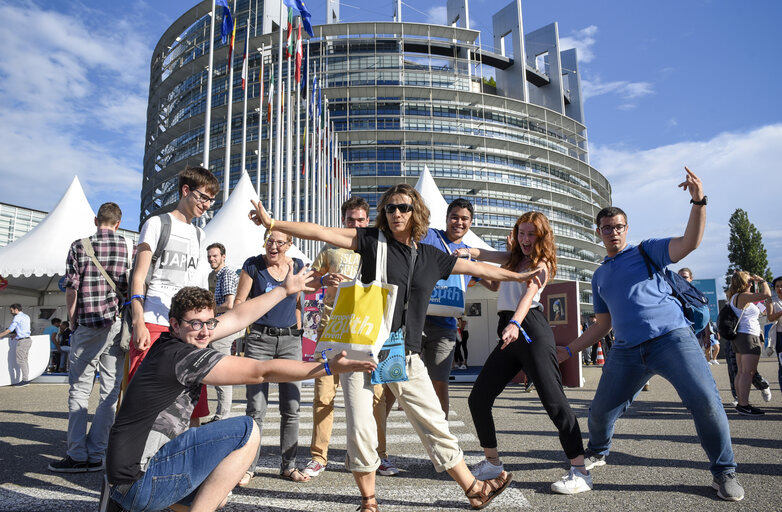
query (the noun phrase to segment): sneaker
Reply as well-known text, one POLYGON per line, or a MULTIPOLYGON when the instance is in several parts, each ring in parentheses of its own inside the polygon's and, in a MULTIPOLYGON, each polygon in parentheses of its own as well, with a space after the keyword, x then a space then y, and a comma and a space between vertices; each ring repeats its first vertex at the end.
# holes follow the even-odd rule
POLYGON ((734 408, 735 407, 738 405, 738 400, 734 398, 731 402, 731 404, 734 408))
POLYGON ((213 422, 219 421, 223 418, 221 417, 216 415, 212 417, 212 418, 202 422, 201 424, 202 426, 213 422))
POLYGON ((722 499, 728 501, 741 501, 744 497, 744 491, 741 485, 738 483, 736 475, 733 471, 719 476, 715 476, 712 483, 712 487, 717 491, 717 495, 722 499))
POLYGON ((490 480, 499 477, 502 473, 504 469, 502 463, 498 466, 494 465, 489 460, 485 459, 472 467, 471 472, 473 476, 479 480, 490 480))
POLYGON ((399 469, 387 458, 383 458, 385 459, 381 459, 381 463, 377 470, 377 473, 383 476, 393 476, 399 474, 399 469))
POLYGON ((316 477, 320 475, 324 471, 326 467, 314 459, 309 461, 302 471, 311 477, 316 477))
POLYGON ((720 365, 719 361, 715 359, 713 359, 712 362, 713 365, 720 365))
POLYGON ((29 385, 29 381, 20 381, 20 382, 13 384, 12 383, 12 387, 25 387, 29 385))
POLYGON ((585 454, 585 470, 591 470, 592 468, 606 465, 606 456, 587 451, 585 454))
POLYGON ((761 390, 762 397, 765 402, 770 402, 772 397, 770 387, 765 389, 761 390))
POLYGON ((708 364, 710 365, 714 365, 714 360, 708 360, 708 364))
POLYGON ((567 475, 566 475, 551 485, 551 490, 556 493, 563 494, 575 494, 592 490, 593 488, 591 473, 583 474, 573 467, 571 467, 567 475))
POLYGON ((103 462, 74 461, 70 456, 66 456, 65 458, 59 461, 48 464, 48 469, 53 472, 64 473, 77 473, 101 471, 103 468, 103 462))
POLYGON ((739 414, 749 416, 760 416, 766 413, 760 409, 748 404, 748 405, 744 406, 740 405, 736 405, 736 409, 739 414))

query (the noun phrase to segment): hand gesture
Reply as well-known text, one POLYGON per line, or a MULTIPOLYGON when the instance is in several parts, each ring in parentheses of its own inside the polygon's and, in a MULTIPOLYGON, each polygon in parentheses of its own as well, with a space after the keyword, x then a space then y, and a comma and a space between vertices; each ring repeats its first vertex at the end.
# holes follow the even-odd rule
POLYGON ((537 268, 531 271, 518 274, 520 282, 527 282, 530 284, 534 284, 542 289, 546 274, 545 269, 541 268, 537 268))
POLYGON ((151 340, 149 331, 144 323, 134 324, 133 329, 133 340, 136 347, 139 351, 144 351, 148 349, 151 345, 151 340))
POLYGON ((300 270, 298 274, 294 274, 293 269, 293 262, 289 260, 288 264, 289 268, 283 284, 286 294, 291 295, 303 291, 314 291, 317 289, 307 286, 314 280, 312 276, 313 272, 309 266, 305 266, 300 270))
POLYGON ((453 255, 457 256, 457 258, 472 258, 471 253, 469 248, 458 248, 453 250, 453 255))
POLYGON ((679 184, 678 186, 689 192, 693 201, 701 201, 704 197, 702 185, 701 181, 689 168, 685 166, 686 175, 685 177, 685 181, 679 184))
POLYGON ((323 285, 327 287, 337 287, 342 281, 346 281, 352 279, 345 275, 338 273, 329 273, 323 277, 323 285))
POLYGON ((271 225, 272 219, 260 201, 256 202, 257 201, 250 199, 251 202, 254 208, 249 211, 248 217, 257 225, 267 228, 271 225))
POLYGON ((570 356, 564 346, 557 346, 556 348, 556 352, 558 363, 562 363, 570 358, 570 356))
POLYGON ((368 373, 374 370, 377 364, 371 361, 360 361, 348 359, 346 358, 347 352, 343 351, 329 360, 329 368, 333 374, 352 372, 364 372, 368 373))
POLYGON ((507 347, 511 343, 515 342, 518 338, 520 333, 518 328, 514 323, 509 323, 503 330, 501 338, 503 342, 502 346, 500 348, 501 350, 507 347))

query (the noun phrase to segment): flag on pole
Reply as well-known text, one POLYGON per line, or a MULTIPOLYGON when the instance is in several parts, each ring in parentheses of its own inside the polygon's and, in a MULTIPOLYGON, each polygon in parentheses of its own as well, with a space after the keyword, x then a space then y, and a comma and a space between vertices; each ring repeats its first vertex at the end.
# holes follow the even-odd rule
POLYGON ((298 37, 296 43, 296 48, 295 52, 296 58, 295 79, 297 84, 301 84, 301 69, 303 54, 302 40, 301 29, 301 23, 299 23, 298 28, 298 37))
MULTIPOLYGON (((267 122, 271 124, 271 120, 273 105, 273 99, 275 87, 274 86, 274 76, 272 72, 269 82, 269 95, 267 113, 267 122)), ((271 140, 271 132, 269 132, 269 137, 271 140)))
POLYGON ((314 34, 311 23, 311 14, 305 5, 303 0, 294 0, 296 5, 297 10, 300 12, 301 17, 305 30, 310 36, 310 37, 314 37, 314 34))
POLYGON ((229 70, 232 66, 233 50, 234 48, 236 28, 236 23, 233 23, 232 31, 229 44, 228 57, 228 62, 229 70))
POLYGON ((243 58, 241 77, 242 77, 242 90, 245 89, 248 77, 248 55, 249 33, 245 40, 245 44, 243 58))
POLYGON ((230 9, 228 5, 227 0, 216 0, 216 6, 221 6, 223 9, 222 13, 221 36, 221 40, 224 45, 227 41, 228 34, 233 31, 233 20, 230 9))
POLYGON ((285 51, 285 59, 291 58, 294 54, 293 28, 293 8, 289 7, 288 12, 287 38, 287 40, 285 51))

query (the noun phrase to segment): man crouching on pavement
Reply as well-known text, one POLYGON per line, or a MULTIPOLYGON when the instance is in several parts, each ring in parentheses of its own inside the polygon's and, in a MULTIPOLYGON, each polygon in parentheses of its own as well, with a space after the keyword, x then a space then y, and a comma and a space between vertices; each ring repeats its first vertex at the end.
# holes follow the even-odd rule
POLYGON ((324 364, 278 359, 263 361, 225 355, 208 346, 210 341, 234 333, 255 321, 287 296, 305 290, 312 273, 307 267, 294 276, 292 267, 282 285, 241 305, 214 319, 215 300, 208 290, 186 286, 173 297, 170 312, 170 331, 154 344, 130 384, 110 434, 106 463, 108 485, 104 490, 101 510, 133 511, 166 509, 200 511, 212 511, 224 505, 228 494, 240 479, 253 460, 260 443, 259 429, 251 417, 239 416, 188 429, 190 415, 200 395, 201 385, 230 385, 301 380, 337 373, 373 370, 375 363, 347 360, 344 352, 324 364))

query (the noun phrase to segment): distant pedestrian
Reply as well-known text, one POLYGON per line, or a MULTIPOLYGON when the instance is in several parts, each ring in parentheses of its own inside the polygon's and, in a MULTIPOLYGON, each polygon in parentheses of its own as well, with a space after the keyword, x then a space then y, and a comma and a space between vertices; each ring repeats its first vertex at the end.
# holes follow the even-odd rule
POLYGON ((782 390, 782 320, 780 320, 782 317, 782 277, 778 277, 773 280, 774 294, 772 299, 767 302, 767 320, 771 322, 775 322, 775 326, 771 328, 774 335, 775 341, 773 346, 775 351, 778 364, 778 382, 780 386, 780 390, 782 390))
POLYGON ((12 371, 12 380, 18 380, 12 385, 21 387, 29 385, 29 366, 28 362, 29 352, 32 345, 30 316, 22 312, 22 307, 18 302, 10 305, 9 310, 14 317, 8 328, 0 333, 0 339, 14 332, 14 340, 16 341, 15 358, 18 371, 12 371))

